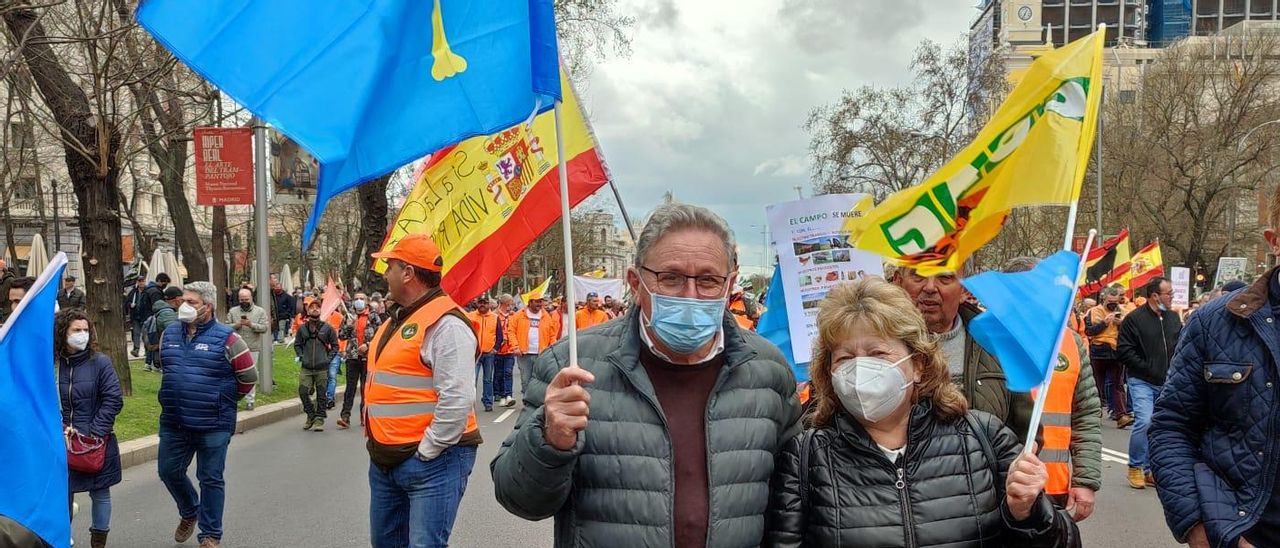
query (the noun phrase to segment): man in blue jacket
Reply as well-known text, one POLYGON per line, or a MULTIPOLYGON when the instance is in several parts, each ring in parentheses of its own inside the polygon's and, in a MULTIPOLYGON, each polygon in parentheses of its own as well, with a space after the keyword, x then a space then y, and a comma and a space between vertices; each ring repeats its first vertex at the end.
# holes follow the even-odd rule
MULTIPOLYGON (((1177 540, 1189 543, 1193 548, 1224 547, 1280 546, 1280 490, 1276 487, 1280 470, 1280 394, 1275 386, 1280 382, 1280 269, 1273 268, 1251 285, 1208 303, 1189 318, 1170 365, 1168 380, 1155 405, 1149 436, 1151 464, 1168 525, 1177 540)), ((1280 253, 1280 192, 1271 199, 1270 227, 1263 235, 1275 253, 1280 253)))
POLYGON ((159 475, 177 505, 180 521, 174 535, 175 542, 186 542, 199 524, 201 548, 217 548, 222 536, 222 518, 225 495, 223 475, 228 446, 236 425, 236 405, 257 383, 257 375, 253 356, 244 340, 230 327, 216 320, 214 309, 219 294, 213 284, 201 281, 187 284, 177 314, 178 323, 169 325, 161 338, 159 362, 163 375, 158 396, 161 408, 157 465, 159 475), (201 490, 196 490, 186 474, 194 456, 201 490))

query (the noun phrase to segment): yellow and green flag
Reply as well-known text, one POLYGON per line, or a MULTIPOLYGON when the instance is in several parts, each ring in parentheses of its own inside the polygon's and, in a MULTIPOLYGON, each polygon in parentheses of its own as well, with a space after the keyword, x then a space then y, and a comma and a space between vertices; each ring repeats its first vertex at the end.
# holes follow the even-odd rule
POLYGON ((1104 31, 1099 31, 1037 58, 973 142, 923 183, 896 193, 862 216, 851 216, 846 226, 855 247, 880 254, 896 265, 914 268, 924 276, 957 270, 966 258, 998 234, 1011 208, 1034 205, 1069 205, 1077 200, 1095 135, 1102 88, 1101 67, 1104 31))

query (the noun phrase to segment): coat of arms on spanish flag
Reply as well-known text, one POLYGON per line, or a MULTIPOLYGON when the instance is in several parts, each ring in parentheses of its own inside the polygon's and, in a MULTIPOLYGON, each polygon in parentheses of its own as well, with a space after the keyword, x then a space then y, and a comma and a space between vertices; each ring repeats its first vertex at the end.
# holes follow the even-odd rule
MULTIPOLYGON (((522 123, 492 135, 474 137, 432 154, 389 230, 382 249, 387 249, 406 234, 427 232, 440 248, 444 259, 442 286, 455 301, 467 302, 492 287, 529 244, 560 217, 558 153, 553 112, 546 112, 535 117, 531 125, 522 123)), ((562 85, 565 90, 561 124, 566 150, 570 206, 578 204, 609 181, 609 172, 572 88, 562 72, 562 85)), ((378 261, 373 268, 379 272, 385 271, 385 263, 378 261)))

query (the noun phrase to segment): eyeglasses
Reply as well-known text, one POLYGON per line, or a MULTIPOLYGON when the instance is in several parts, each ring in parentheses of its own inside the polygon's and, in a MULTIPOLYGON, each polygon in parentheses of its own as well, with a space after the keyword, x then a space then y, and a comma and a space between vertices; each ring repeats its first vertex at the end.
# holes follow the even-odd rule
POLYGON ((711 275, 707 274, 691 276, 675 272, 657 271, 641 265, 640 269, 651 274, 656 278, 657 289, 660 293, 671 295, 680 293, 687 285, 687 280, 693 280, 697 294, 704 298, 717 298, 722 297, 729 277, 725 276, 711 275))

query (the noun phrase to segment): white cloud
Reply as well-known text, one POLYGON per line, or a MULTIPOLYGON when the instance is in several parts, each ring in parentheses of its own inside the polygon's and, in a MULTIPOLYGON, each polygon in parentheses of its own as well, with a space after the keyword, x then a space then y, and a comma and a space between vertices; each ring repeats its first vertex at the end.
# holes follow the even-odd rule
POLYGON ((810 109, 838 98, 841 90, 866 84, 889 85, 906 81, 912 52, 923 38, 949 44, 962 36, 975 13, 972 0, 701 0, 693 2, 622 0, 618 12, 636 17, 632 55, 599 63, 581 94, 623 198, 638 223, 671 189, 679 200, 709 207, 726 218, 739 236, 743 265, 760 264, 765 205, 795 199, 796 184, 809 193, 808 137, 802 127, 810 109))

